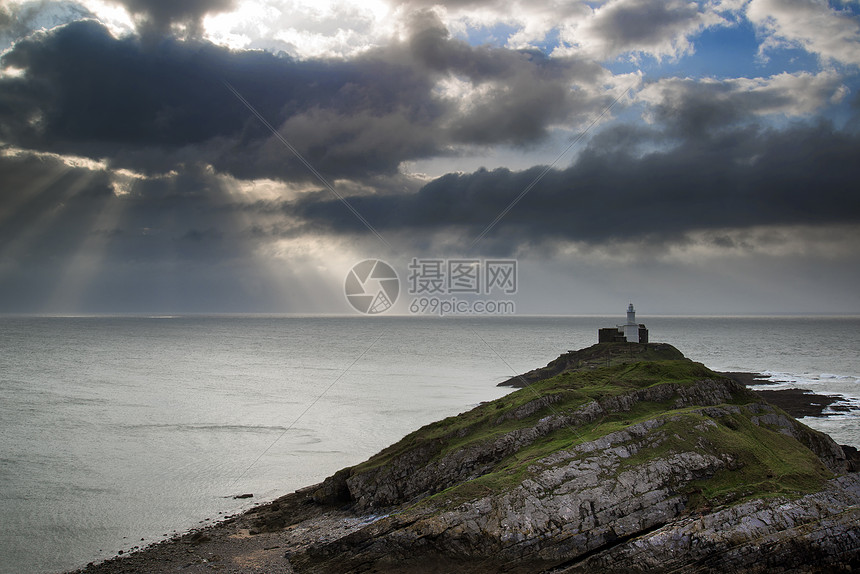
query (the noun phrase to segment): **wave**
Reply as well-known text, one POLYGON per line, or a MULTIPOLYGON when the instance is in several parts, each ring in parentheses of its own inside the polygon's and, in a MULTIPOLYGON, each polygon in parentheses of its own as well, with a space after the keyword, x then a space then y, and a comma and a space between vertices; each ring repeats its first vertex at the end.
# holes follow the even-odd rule
POLYGON ((860 417, 860 377, 851 375, 842 375, 829 373, 813 374, 806 373, 800 374, 772 371, 764 371, 760 374, 767 378, 749 388, 756 390, 773 390, 800 389, 820 395, 824 395, 838 399, 822 410, 822 416, 828 419, 839 420, 856 419, 860 417))
POLYGON ((231 424, 207 423, 147 423, 141 424, 124 425, 125 428, 136 429, 144 429, 163 430, 181 432, 226 432, 230 433, 243 432, 263 433, 282 432, 289 430, 299 433, 308 434, 313 433, 312 429, 292 428, 274 425, 253 425, 231 424))
POLYGON ((835 383, 848 385, 860 383, 860 377, 851 375, 841 375, 828 373, 814 374, 798 374, 766 370, 761 373, 763 376, 768 378, 766 384, 770 388, 774 388, 773 385, 788 384, 800 384, 815 385, 835 383))
POLYGON ((841 399, 827 406, 824 410, 822 414, 832 418, 855 418, 860 416, 860 397, 842 396, 841 399))

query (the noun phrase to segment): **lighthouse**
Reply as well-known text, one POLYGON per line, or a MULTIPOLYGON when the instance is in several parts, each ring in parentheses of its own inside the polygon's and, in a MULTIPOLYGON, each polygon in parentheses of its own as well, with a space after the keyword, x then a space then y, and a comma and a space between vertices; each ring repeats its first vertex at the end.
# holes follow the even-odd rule
POLYGON ((639 342, 639 325, 636 321, 635 316, 635 310, 632 303, 630 303, 627 309, 627 320, 626 324, 617 326, 622 330, 627 342, 639 342))

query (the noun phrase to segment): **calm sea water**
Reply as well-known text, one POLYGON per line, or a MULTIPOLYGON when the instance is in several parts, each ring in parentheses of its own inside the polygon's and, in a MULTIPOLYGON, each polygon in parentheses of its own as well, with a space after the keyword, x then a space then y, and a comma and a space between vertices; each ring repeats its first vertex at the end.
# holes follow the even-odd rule
MULTIPOLYGON (((161 317, 0 318, 0 574, 61 571, 97 561, 208 522, 321 480, 340 468, 361 461, 425 423, 461 412, 510 391, 494 385, 511 376, 545 364, 564 351, 594 344, 598 327, 619 323, 622 317, 555 317, 465 318, 161 317), (241 493, 254 493, 253 501, 232 499, 241 493)), ((670 342, 691 358, 718 370, 769 371, 786 385, 843 395, 848 403, 860 404, 860 318, 739 318, 643 317, 654 341, 670 342)), ((830 433, 838 442, 860 446, 860 416, 840 414, 803 422, 830 433)))

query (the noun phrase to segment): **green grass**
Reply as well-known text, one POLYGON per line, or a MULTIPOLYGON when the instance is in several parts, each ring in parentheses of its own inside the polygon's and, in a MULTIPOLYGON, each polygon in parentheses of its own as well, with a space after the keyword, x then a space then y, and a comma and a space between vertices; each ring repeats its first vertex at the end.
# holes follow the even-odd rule
MULTIPOLYGON (((621 463, 618 472, 673 453, 692 452, 708 453, 717 456, 728 454, 737 462, 732 468, 719 471, 711 478, 686 484, 683 492, 688 495, 691 509, 704 508, 757 496, 796 495, 817 490, 830 474, 816 456, 794 439, 773 430, 753 424, 742 405, 758 401, 757 396, 739 387, 728 404, 740 405, 741 412, 714 419, 716 426, 702 427, 707 417, 695 408, 674 409, 675 396, 664 402, 637 402, 631 411, 609 413, 600 420, 575 427, 564 427, 546 435, 496 463, 491 472, 448 489, 424 500, 422 504, 447 507, 515 486, 544 467, 539 462, 552 453, 594 440, 646 420, 661 416, 666 424, 653 431, 660 440, 657 446, 644 449, 621 463)), ((417 448, 427 449, 426 460, 437 460, 459 449, 479 448, 516 429, 531 427, 546 415, 570 413, 590 402, 658 385, 669 384, 687 386, 702 380, 725 378, 698 363, 684 359, 678 360, 629 362, 608 367, 568 372, 543 380, 465 413, 423 427, 351 470, 352 474, 372 471, 417 448), (542 397, 553 397, 556 401, 521 419, 514 418, 516 410, 542 397)))
POLYGON ((750 421, 748 413, 725 417, 716 428, 705 435, 714 453, 729 453, 737 459, 739 468, 721 470, 708 480, 698 481, 690 485, 691 502, 693 506, 711 506, 729 503, 753 497, 784 495, 795 496, 819 490, 825 480, 833 476, 816 455, 793 438, 763 426, 757 426, 750 421))
POLYGON ((590 347, 566 353, 546 366, 528 373, 521 377, 516 377, 507 382, 521 387, 523 380, 533 383, 538 380, 549 378, 563 372, 589 370, 614 366, 625 363, 648 361, 684 360, 683 354, 672 346, 664 343, 643 344, 633 343, 600 343, 590 347))

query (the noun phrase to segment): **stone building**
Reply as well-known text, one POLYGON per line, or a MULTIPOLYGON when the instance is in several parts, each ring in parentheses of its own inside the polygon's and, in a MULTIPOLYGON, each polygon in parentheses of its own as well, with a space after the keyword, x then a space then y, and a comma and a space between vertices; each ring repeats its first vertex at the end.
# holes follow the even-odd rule
POLYGON ((635 317, 635 310, 632 303, 630 303, 627 310, 627 320, 625 324, 610 328, 603 328, 599 329, 598 336, 599 342, 627 342, 648 343, 648 330, 644 324, 637 323, 635 317))

